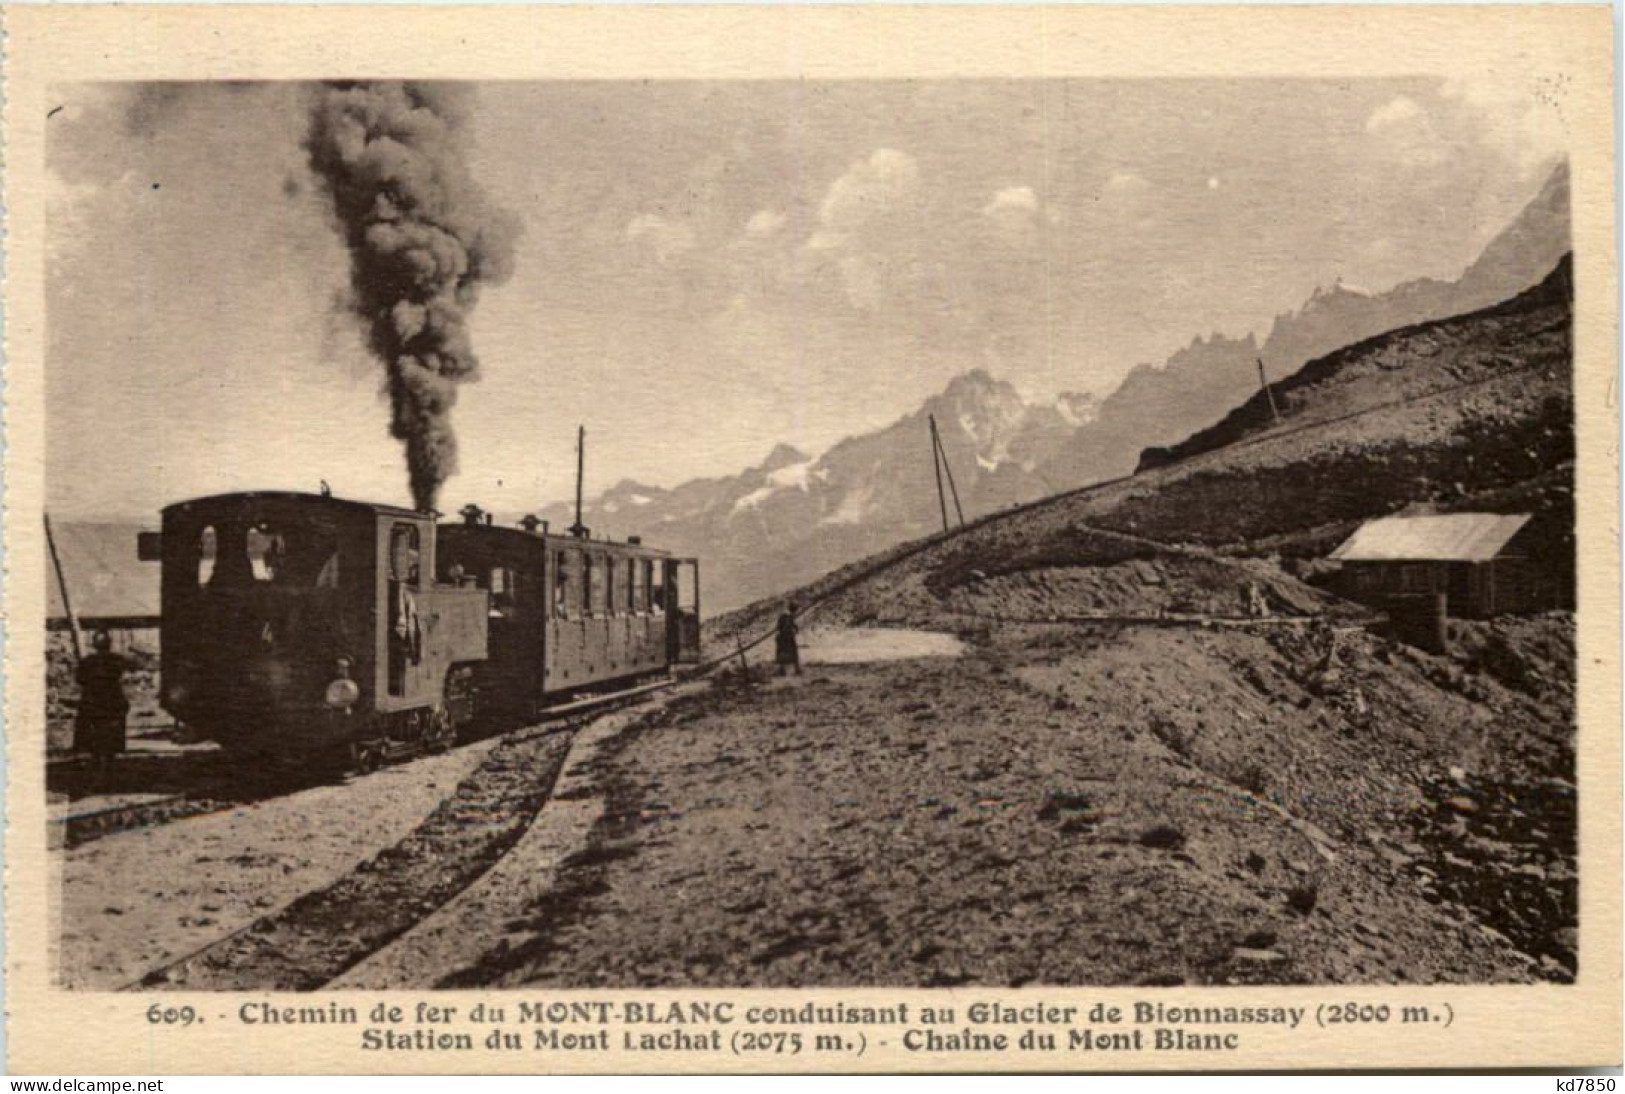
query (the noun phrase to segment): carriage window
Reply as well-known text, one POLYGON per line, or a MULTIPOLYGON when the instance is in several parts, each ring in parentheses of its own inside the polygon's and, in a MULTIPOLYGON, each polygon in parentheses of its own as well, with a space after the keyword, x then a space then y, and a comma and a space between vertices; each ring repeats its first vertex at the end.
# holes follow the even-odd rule
POLYGON ((636 559, 627 559, 622 587, 622 609, 629 614, 638 610, 636 594, 636 574, 638 566, 636 559))
POLYGON ((612 558, 604 558, 605 593, 604 608, 607 614, 616 614, 619 606, 617 601, 616 560, 612 558))
POLYGON ((628 562, 630 576, 629 581, 631 592, 632 611, 639 613, 648 612, 648 578, 649 564, 647 560, 632 559, 628 562))
POLYGON ((567 552, 559 551, 555 553, 554 566, 553 612, 556 617, 563 618, 568 615, 570 580, 570 562, 567 552))
POLYGON ((418 526, 402 522, 393 524, 391 528, 389 565, 391 579, 416 584, 419 578, 419 541, 418 526))
POLYGON ((664 613, 666 605, 665 578, 665 562, 650 560, 650 581, 651 611, 657 614, 664 613))
POLYGON ((597 556, 586 555, 587 575, 587 592, 588 598, 587 609, 589 613, 602 613, 606 607, 606 584, 605 580, 606 574, 605 560, 597 556))

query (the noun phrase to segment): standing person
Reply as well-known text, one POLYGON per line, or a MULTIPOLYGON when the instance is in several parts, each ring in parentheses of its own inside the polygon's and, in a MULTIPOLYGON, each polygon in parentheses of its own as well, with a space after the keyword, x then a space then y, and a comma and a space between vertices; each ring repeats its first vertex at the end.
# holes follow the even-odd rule
POLYGON ((126 722, 129 704, 123 689, 123 676, 127 669, 126 659, 112 652, 111 636, 101 629, 93 637, 94 652, 82 659, 77 668, 76 677, 80 687, 80 698, 75 727, 75 748, 90 752, 93 768, 98 772, 104 772, 110 767, 113 757, 125 750, 126 722))
POLYGON ((787 604, 785 611, 778 617, 776 628, 776 660, 780 676, 785 675, 786 671, 793 668, 796 675, 801 675, 798 640, 799 629, 796 619, 798 608, 794 602, 787 604))

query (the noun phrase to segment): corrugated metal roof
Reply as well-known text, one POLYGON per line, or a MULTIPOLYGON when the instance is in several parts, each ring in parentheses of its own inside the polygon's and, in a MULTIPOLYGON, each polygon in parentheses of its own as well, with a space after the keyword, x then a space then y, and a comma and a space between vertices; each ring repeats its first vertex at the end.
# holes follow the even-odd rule
POLYGON ((1417 561, 1480 562, 1495 558, 1532 517, 1527 514, 1460 513, 1444 515, 1387 517, 1367 522, 1328 557, 1337 561, 1417 561))
MULTIPOLYGON (((158 616, 161 565, 137 559, 137 533, 146 529, 140 525, 64 522, 52 521, 52 529, 76 614, 83 618, 108 617, 158 616)), ((45 561, 49 618, 65 618, 56 574, 48 557, 45 561)))

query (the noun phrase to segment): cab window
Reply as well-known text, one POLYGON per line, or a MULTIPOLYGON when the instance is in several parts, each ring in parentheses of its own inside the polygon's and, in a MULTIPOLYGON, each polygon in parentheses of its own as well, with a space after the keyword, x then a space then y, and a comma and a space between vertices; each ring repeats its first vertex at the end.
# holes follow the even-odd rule
POLYGON ((391 580, 417 585, 419 578, 419 530, 416 524, 397 522, 391 526, 389 560, 389 575, 391 580))
POLYGON ((315 521, 247 519, 239 518, 220 521, 201 528, 196 545, 196 574, 198 585, 211 588, 242 588, 261 585, 289 591, 337 588, 339 579, 339 556, 337 534, 330 525, 315 521))
POLYGON ((217 539, 214 525, 203 527, 199 537, 197 578, 199 586, 207 586, 210 582, 215 568, 217 549, 217 539))
POLYGON ((520 573, 515 569, 503 566, 493 566, 489 576, 489 588, 493 608, 504 611, 517 607, 520 596, 520 573))

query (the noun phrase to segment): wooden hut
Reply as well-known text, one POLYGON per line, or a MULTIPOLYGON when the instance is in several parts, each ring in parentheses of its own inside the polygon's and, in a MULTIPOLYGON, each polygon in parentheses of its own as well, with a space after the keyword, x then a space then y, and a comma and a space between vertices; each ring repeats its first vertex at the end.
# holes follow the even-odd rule
POLYGON ((1458 513, 1453 514, 1387 517, 1366 522, 1328 557, 1342 565, 1342 591, 1349 599, 1385 607, 1398 598, 1444 596, 1450 616, 1470 618, 1547 610, 1561 605, 1561 581, 1537 556, 1530 514, 1458 513))

